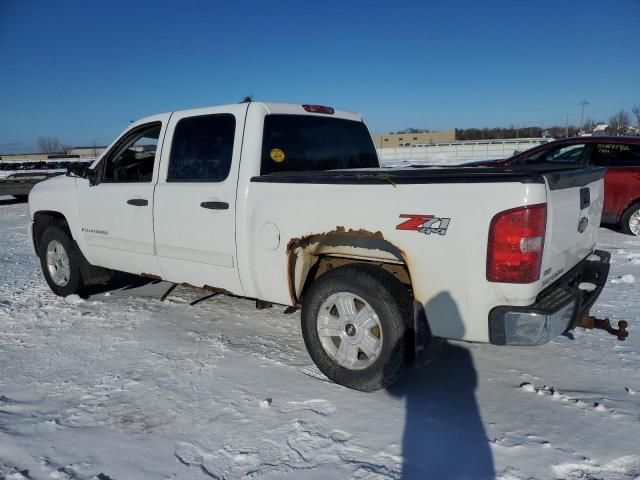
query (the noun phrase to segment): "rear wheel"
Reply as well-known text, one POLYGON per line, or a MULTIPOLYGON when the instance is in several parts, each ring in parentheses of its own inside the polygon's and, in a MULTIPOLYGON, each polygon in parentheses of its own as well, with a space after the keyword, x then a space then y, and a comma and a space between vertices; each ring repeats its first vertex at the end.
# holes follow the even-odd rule
POLYGON ((39 254, 43 273, 46 281, 53 292, 60 296, 66 296, 78 293, 84 288, 84 284, 80 270, 80 260, 78 254, 74 248, 69 235, 64 230, 57 226, 50 226, 45 230, 39 243, 39 254))
POLYGON ((412 323, 413 315, 411 299, 406 289, 394 276, 382 269, 368 264, 355 264, 334 269, 317 279, 305 295, 302 310, 302 332, 309 353, 316 365, 328 378, 339 384, 362 391, 374 391, 389 386, 399 379, 410 364, 413 356, 413 332, 412 323))
POLYGON ((624 233, 637 236, 640 236, 640 202, 636 202, 627 208, 623 214, 621 220, 621 228, 624 233))

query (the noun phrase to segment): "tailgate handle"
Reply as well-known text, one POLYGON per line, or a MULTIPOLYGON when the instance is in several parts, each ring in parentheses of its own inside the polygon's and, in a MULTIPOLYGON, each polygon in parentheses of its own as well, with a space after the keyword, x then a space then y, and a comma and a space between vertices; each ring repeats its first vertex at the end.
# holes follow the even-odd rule
POLYGON ((580 209, 582 210, 590 206, 590 191, 588 187, 587 187, 580 189, 580 209))
POLYGON ((200 206, 207 209, 222 210, 230 209, 229 208, 229 204, 227 202, 213 201, 207 201, 201 203, 200 206))

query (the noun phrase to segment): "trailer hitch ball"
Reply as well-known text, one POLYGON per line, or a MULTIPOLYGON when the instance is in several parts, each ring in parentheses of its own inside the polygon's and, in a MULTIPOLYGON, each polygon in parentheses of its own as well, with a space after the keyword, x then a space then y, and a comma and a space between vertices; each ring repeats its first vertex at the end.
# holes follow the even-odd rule
POLYGON ((629 334, 627 330, 628 326, 628 322, 623 320, 617 322, 617 328, 614 328, 608 318, 602 319, 584 313, 580 318, 576 326, 586 329, 602 329, 615 336, 617 336, 618 340, 624 341, 628 336, 629 334))

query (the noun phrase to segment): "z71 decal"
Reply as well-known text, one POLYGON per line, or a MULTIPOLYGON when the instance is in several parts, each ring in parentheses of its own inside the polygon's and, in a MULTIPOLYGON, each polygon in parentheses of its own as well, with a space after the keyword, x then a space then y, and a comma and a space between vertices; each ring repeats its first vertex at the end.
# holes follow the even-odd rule
POLYGON ((449 218, 436 217, 432 215, 424 215, 402 214, 399 217, 408 219, 396 226, 396 230, 411 230, 420 232, 428 235, 433 234, 446 235, 447 230, 451 219, 449 218))

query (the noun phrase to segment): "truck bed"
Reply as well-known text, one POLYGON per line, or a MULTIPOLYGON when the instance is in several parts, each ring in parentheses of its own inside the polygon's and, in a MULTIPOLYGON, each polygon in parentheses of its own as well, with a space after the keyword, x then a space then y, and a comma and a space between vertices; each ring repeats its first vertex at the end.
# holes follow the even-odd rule
POLYGON ((543 184, 546 178, 551 190, 589 183, 602 177, 604 169, 598 167, 570 168, 566 166, 532 165, 525 168, 467 167, 436 167, 372 169, 293 172, 282 172, 252 177, 250 182, 283 183, 335 184, 419 184, 442 183, 481 183, 514 182, 528 184, 534 183, 543 184))

